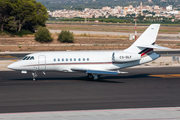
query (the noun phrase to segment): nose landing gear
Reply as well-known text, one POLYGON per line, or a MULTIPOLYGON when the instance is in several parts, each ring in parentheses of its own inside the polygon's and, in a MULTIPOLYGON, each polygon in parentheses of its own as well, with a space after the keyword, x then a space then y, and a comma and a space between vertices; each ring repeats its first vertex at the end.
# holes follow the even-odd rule
POLYGON ((38 76, 36 72, 32 72, 33 80, 34 81, 36 80, 34 79, 38 76))

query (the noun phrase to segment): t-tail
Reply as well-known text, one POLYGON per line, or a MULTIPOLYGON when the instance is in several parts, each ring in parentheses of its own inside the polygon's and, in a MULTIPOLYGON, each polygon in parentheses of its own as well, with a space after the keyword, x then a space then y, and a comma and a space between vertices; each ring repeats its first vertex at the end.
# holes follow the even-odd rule
POLYGON ((158 33, 160 26, 160 24, 151 24, 142 34, 130 47, 124 50, 126 52, 130 53, 139 54, 141 57, 140 63, 138 64, 141 64, 149 62, 154 60, 160 57, 160 55, 155 53, 153 50, 154 49, 170 49, 168 48, 156 45, 155 43, 158 33))

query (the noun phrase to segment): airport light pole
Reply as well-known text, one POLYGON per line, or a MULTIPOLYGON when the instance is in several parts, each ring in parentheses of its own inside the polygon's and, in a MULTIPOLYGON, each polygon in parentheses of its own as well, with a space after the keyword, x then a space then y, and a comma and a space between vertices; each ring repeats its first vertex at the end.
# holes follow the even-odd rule
POLYGON ((137 25, 136 20, 137 22, 136 11, 136 6, 135 8, 135 41, 137 38, 137 25))

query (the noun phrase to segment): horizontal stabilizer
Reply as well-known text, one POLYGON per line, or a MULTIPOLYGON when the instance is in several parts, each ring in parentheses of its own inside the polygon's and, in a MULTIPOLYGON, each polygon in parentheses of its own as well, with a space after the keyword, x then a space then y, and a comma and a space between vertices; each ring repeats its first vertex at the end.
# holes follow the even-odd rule
POLYGON ((136 47, 144 48, 148 48, 161 49, 170 49, 170 48, 159 46, 155 44, 156 45, 139 45, 136 47))

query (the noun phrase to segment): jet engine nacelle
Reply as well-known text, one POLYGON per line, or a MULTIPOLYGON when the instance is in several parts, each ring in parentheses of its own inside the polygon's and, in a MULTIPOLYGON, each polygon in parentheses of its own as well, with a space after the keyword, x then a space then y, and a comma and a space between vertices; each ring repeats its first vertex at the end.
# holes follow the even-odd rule
POLYGON ((112 56, 112 61, 117 62, 127 62, 139 60, 141 59, 141 55, 139 54, 130 53, 126 52, 114 52, 112 56))

